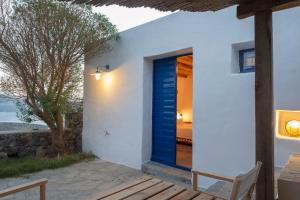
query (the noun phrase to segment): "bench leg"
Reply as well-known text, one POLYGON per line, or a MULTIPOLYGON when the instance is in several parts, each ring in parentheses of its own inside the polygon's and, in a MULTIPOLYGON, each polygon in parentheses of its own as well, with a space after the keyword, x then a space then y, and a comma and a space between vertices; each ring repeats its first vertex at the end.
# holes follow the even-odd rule
POLYGON ((44 184, 40 185, 40 200, 46 200, 46 186, 47 185, 44 184))
POLYGON ((198 175, 196 173, 192 173, 193 181, 193 189, 194 191, 198 191, 198 175))

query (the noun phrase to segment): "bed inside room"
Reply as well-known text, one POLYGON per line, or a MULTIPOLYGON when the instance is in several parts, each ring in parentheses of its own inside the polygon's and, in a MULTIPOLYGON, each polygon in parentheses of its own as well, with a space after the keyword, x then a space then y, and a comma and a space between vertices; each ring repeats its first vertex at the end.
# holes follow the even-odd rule
POLYGON ((176 165, 179 166, 188 168, 192 168, 192 126, 193 122, 192 115, 193 117, 192 111, 193 111, 192 107, 193 87, 193 68, 192 64, 193 62, 193 58, 191 54, 186 56, 182 56, 177 58, 177 115, 176 148, 176 165))

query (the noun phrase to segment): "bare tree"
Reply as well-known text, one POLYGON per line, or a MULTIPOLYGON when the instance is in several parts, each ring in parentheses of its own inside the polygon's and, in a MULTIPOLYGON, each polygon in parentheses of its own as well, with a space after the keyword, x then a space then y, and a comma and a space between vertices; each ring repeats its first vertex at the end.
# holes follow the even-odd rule
POLYGON ((93 13, 90 7, 84 6, 80 6, 68 3, 51 0, 32 0, 22 1, 0 0, 0 60, 2 63, 1 68, 7 75, 2 80, 0 86, 3 91, 22 99, 24 103, 22 112, 25 112, 29 116, 37 117, 45 122, 49 127, 53 133, 52 142, 58 153, 67 153, 65 148, 63 118, 69 99, 76 94, 76 92, 82 79, 81 63, 83 62, 84 56, 96 52, 103 52, 109 49, 109 41, 117 38, 117 30, 104 15, 93 13))

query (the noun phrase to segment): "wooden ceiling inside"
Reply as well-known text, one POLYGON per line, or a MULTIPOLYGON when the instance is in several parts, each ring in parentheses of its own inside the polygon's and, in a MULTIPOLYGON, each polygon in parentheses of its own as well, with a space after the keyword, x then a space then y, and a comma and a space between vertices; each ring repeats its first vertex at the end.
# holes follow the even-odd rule
POLYGON ((182 56, 177 58, 177 75, 181 77, 185 77, 185 78, 192 75, 193 58, 192 54, 187 56, 182 56))

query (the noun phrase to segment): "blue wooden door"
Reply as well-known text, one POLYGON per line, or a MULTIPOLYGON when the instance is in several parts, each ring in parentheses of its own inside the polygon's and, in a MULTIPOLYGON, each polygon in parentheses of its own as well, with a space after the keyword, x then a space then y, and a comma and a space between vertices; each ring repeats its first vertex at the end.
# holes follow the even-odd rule
POLYGON ((153 84, 153 110, 152 129, 153 133, 152 142, 152 160, 158 162, 169 165, 176 166, 176 124, 177 88, 176 63, 176 58, 174 57, 172 58, 168 58, 156 60, 154 61, 153 84))

